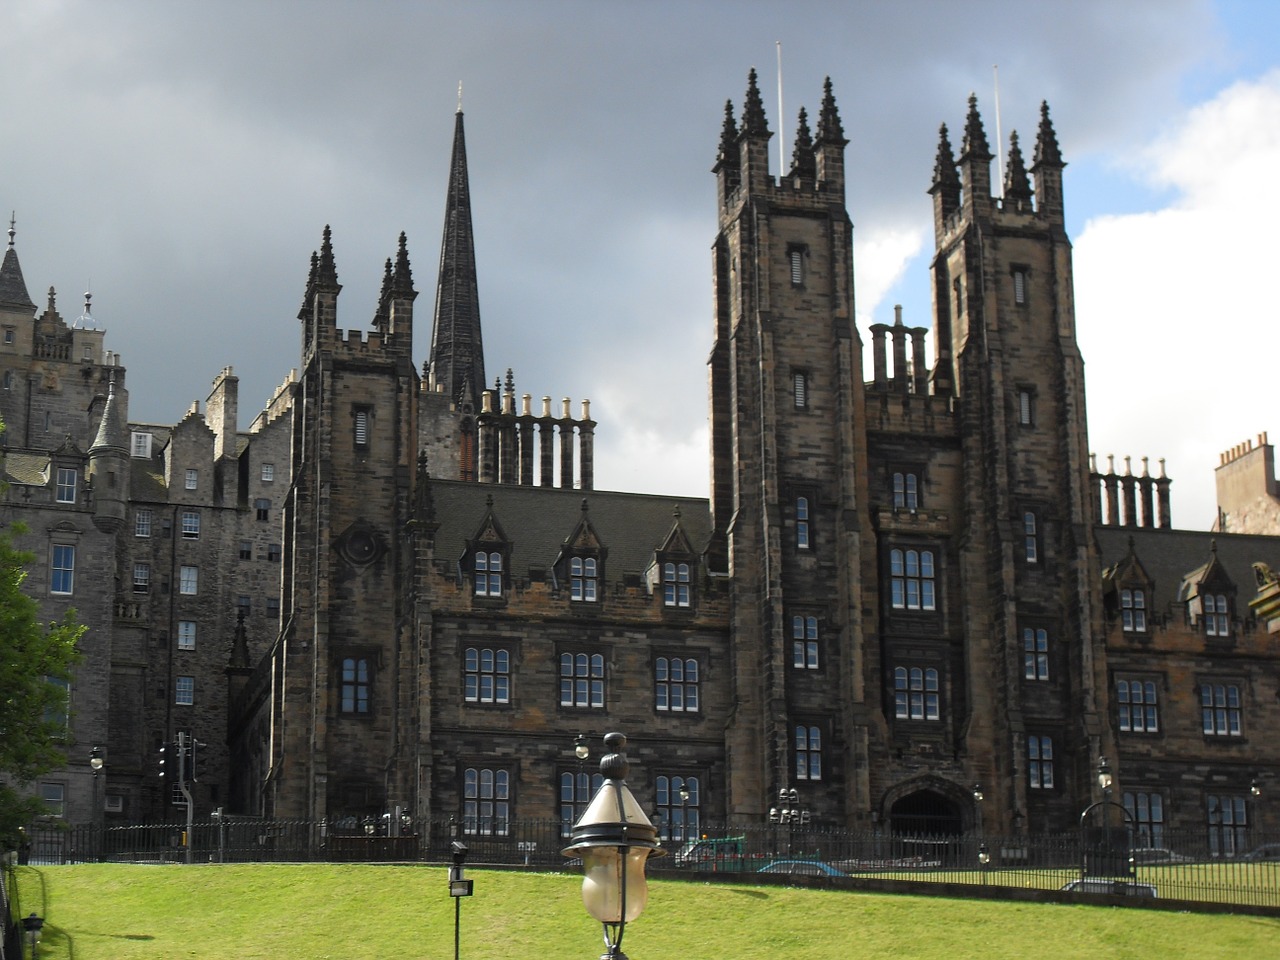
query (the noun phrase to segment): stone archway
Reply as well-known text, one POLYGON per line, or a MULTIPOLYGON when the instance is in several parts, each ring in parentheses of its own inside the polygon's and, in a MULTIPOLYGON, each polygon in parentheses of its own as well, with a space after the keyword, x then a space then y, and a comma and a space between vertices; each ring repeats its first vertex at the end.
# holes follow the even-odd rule
POLYGON ((948 838, 961 836, 964 831, 962 812, 957 803, 941 793, 928 789, 920 789, 899 798, 891 806, 889 813, 890 832, 895 836, 906 836, 948 838))

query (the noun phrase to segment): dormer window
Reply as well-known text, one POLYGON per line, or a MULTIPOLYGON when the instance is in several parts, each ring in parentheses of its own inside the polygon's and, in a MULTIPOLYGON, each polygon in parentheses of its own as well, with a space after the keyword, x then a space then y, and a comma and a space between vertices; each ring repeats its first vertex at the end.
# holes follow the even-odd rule
POLYGON ((1230 637, 1230 623, 1227 598, 1226 594, 1206 594, 1202 598, 1205 635, 1213 637, 1230 637))
POLYGON ((1147 629, 1147 601, 1145 589, 1137 588, 1126 588, 1120 590, 1120 607, 1123 633, 1145 633, 1147 629))
POLYGON ((663 567, 664 606, 670 607, 685 608, 690 607, 690 567, 688 563, 666 562, 663 567))
POLYGON ((498 597, 502 596, 502 554, 496 551, 488 551, 481 549, 474 554, 474 583, 476 596, 498 597))
POLYGON ((57 468, 56 501, 60 503, 75 503, 78 473, 75 469, 67 468, 57 468))
POLYGON ((570 597, 572 601, 589 602, 595 602, 597 598, 598 581, 597 574, 597 560, 593 557, 572 557, 570 561, 570 597))
POLYGON ((148 432, 132 432, 131 455, 136 458, 149 458, 151 454, 152 435, 148 432))

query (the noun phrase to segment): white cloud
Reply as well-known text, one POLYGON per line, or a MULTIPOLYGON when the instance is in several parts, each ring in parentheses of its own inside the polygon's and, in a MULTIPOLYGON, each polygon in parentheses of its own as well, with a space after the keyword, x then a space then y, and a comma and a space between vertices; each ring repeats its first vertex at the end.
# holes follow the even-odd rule
POLYGON ((1170 132, 1125 162, 1145 171, 1148 183, 1174 191, 1170 204, 1156 211, 1091 219, 1075 243, 1075 282, 1079 339, 1087 366, 1091 447, 1105 463, 1107 453, 1137 457, 1168 458, 1167 471, 1173 479, 1173 522, 1179 528, 1205 529, 1213 522, 1217 508, 1212 477, 1220 452, 1277 424, 1269 333, 1275 309, 1272 293, 1274 226, 1280 216, 1280 194, 1274 175, 1280 167, 1280 73, 1274 72, 1254 82, 1236 84, 1188 113, 1170 132))

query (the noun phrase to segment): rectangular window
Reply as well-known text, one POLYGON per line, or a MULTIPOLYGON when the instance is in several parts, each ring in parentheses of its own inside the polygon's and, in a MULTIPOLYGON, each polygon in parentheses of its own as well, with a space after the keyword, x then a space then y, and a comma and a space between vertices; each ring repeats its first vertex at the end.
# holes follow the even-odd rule
POLYGON ((808 375, 803 372, 795 372, 793 375, 793 393, 794 405, 796 409, 807 409, 808 405, 808 375))
POLYGON ((1202 730, 1205 735, 1241 737, 1241 704, 1239 688, 1236 684, 1223 684, 1201 683, 1202 730))
POLYGON ((895 719, 934 721, 940 721, 939 672, 934 668, 897 666, 894 673, 895 699, 895 719))
POLYGON ((1047 681, 1049 677, 1049 660, 1047 630, 1027 627, 1023 629, 1024 652, 1024 679, 1030 680, 1047 681))
POLYGON ((469 647, 464 652, 464 700, 469 703, 506 704, 510 702, 511 683, 509 650, 503 648, 469 647))
POLYGON ((1014 300, 1017 305, 1025 305, 1027 302, 1027 275, 1025 270, 1019 269, 1015 269, 1012 273, 1014 296, 1014 300))
POLYGON ((796 500, 796 549, 809 550, 811 545, 810 530, 810 521, 809 498, 800 496, 796 500))
POLYGON ((1019 424, 1023 426, 1034 426, 1034 400, 1033 393, 1027 389, 1020 389, 1018 392, 1018 412, 1019 424))
POLYGON ((280 544, 276 543, 268 544, 267 553, 267 560, 270 562, 280 562, 282 554, 282 549, 280 544))
POLYGON ((803 251, 798 248, 792 248, 789 252, 790 279, 792 286, 802 286, 804 279, 803 251))
POLYGON ((604 658, 602 654, 575 653, 562 653, 560 659, 560 706, 571 708, 589 708, 602 709, 604 705, 604 658))
POLYGON ((593 557, 572 557, 570 561, 570 597, 572 601, 589 602, 595 602, 597 598, 597 560, 593 557))
POLYGON ((274 463, 263 463, 261 466, 261 478, 262 482, 274 482, 274 463))
POLYGON ((894 549, 890 553, 890 585, 891 603, 894 609, 929 611, 936 610, 936 600, 934 554, 930 550, 894 549))
POLYGON ((354 412, 354 443, 358 446, 367 446, 369 441, 369 411, 361 409, 354 412))
POLYGON ((149 509, 138 509, 135 514, 135 537, 142 538, 148 538, 151 536, 152 524, 152 511, 149 509))
POLYGON ((1149 680, 1123 680, 1117 680, 1117 696, 1119 728, 1121 732, 1154 733, 1159 731, 1157 692, 1156 682, 1149 680))
POLYGON ((276 597, 267 597, 265 602, 267 615, 270 619, 274 620, 279 617, 280 609, 280 600, 276 597))
POLYGON ((500 552, 489 552, 481 550, 476 552, 474 556, 474 583, 476 596, 498 597, 502 596, 502 557, 500 552))
POLYGON ((264 498, 257 498, 255 501, 255 508, 256 520, 260 522, 266 522, 270 520, 271 503, 270 499, 264 498))
POLYGON ((575 772, 562 772, 560 776, 560 795, 561 835, 566 837, 571 834, 572 828, 586 810, 591 798, 603 783, 603 776, 598 773, 591 774, 580 768, 575 772))
POLYGON ((180 593, 184 595, 196 595, 198 592, 199 568, 195 566, 182 566, 180 569, 180 593))
POLYGON ((135 458, 150 458, 151 452, 152 434, 145 432, 133 432, 131 436, 131 455, 135 458))
POLYGON ((1040 553, 1038 527, 1038 518, 1034 512, 1026 511, 1023 516, 1024 534, 1024 555, 1027 563, 1039 563, 1040 553))
POLYGON ((52 555, 50 589, 52 593, 68 595, 72 594, 74 589, 75 547, 68 545, 54 545, 52 549, 52 555))
POLYGON ((658 657, 655 663, 655 708, 660 711, 693 713, 699 711, 699 667, 696 658, 658 657))
POLYGON ((1207 594, 1202 597, 1203 612, 1205 632, 1207 636, 1216 637, 1230 637, 1230 622, 1226 594, 1207 594))
POLYGON ((690 566, 686 563, 664 563, 663 570, 664 606, 669 607, 686 608, 690 606, 690 566))
POLYGON ((133 569, 133 592, 138 593, 148 593, 151 580, 151 568, 149 563, 135 563, 133 569))
POLYGON ((1121 589, 1120 594, 1120 603, 1123 632, 1140 632, 1145 633, 1147 629, 1146 614, 1145 591, 1141 589, 1121 589))
POLYGON ((677 842, 700 839, 700 778, 661 775, 656 778, 655 803, 661 840, 677 842))
POLYGON ((185 490, 196 490, 198 487, 198 469, 188 468, 185 472, 185 490))
POLYGON ((198 539, 200 535, 200 513, 192 511, 184 511, 181 516, 181 536, 185 539, 198 539))
POLYGON ((238 595, 236 599, 237 616, 247 618, 251 615, 251 597, 248 595, 238 595))
POLYGON ((189 706, 194 704, 195 677, 191 676, 179 676, 176 678, 175 695, 175 704, 189 706))
POLYGON ((1209 795, 1206 799, 1206 807, 1210 855, 1216 857, 1229 857, 1248 850, 1248 823, 1246 802, 1243 796, 1209 795))
POLYGON ((252 560, 252 545, 251 541, 245 540, 239 541, 239 559, 244 560, 252 560))
POLYGON ((1133 823, 1138 847, 1165 847, 1164 839, 1165 819, 1162 794, 1156 793, 1133 792, 1124 792, 1123 797, 1123 805, 1133 819, 1133 823))
POLYGON ((194 650, 196 645, 196 622, 184 620, 178 622, 177 644, 178 650, 194 650))
POLYGON ((65 784, 43 782, 41 786, 41 797, 44 802, 44 811, 47 816, 56 817, 63 817, 65 809, 65 784))
POLYGON ((1027 738, 1029 786, 1033 789, 1050 789, 1054 787, 1053 764, 1053 746, 1051 737, 1031 735, 1027 738))
POLYGON ((893 483, 893 500, 895 509, 917 510, 919 505, 919 484, 918 475, 914 473, 895 472, 892 479, 893 483))
POLYGON ((818 623, 816 616, 797 616, 792 617, 793 651, 793 667, 797 669, 817 670, 819 666, 818 623))
POLYGON ((821 731, 817 726, 795 725, 794 730, 796 779, 816 781, 822 779, 821 731))
POLYGON ((347 658, 342 660, 341 673, 340 708, 343 714, 368 715, 370 708, 370 671, 368 658, 347 658))
POLYGON ((75 469, 65 468, 57 468, 56 501, 60 503, 75 503, 78 478, 78 473, 75 469))
POLYGON ((511 817, 510 792, 510 772, 504 769, 468 768, 464 773, 463 806, 463 829, 465 834, 507 836, 511 817))

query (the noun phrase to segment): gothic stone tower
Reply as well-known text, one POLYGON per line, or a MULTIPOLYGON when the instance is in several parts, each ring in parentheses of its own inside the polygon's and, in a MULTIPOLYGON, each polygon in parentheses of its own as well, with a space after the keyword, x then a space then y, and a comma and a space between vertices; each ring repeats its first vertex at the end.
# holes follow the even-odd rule
POLYGON ((1013 823, 1024 815, 1031 830, 1068 823, 1087 795, 1069 785, 1091 783, 1088 771, 1100 752, 1114 753, 1105 728, 1107 683, 1097 644, 1103 634, 1089 483, 1083 365, 1076 342, 1070 245, 1064 229, 1061 155, 1047 109, 1043 104, 1030 181, 1015 132, 1012 138, 1002 198, 992 196, 989 149, 975 99, 971 97, 958 168, 943 126, 932 188, 937 251, 932 264, 936 361, 933 373, 934 394, 954 394, 960 443, 962 524, 954 557, 958 567, 968 705, 962 734, 976 776, 990 763, 986 782, 1008 785, 1007 795, 988 798, 990 811, 1013 823))
POLYGON ((411 358, 414 290, 403 233, 393 268, 388 270, 371 332, 343 331, 337 326, 338 281, 328 227, 320 252, 314 256, 302 310, 302 376, 294 411, 293 490, 285 505, 284 627, 274 654, 273 756, 266 792, 266 812, 277 815, 338 818, 380 813, 412 802, 416 661, 403 586, 413 563, 399 536, 411 514, 416 455, 418 378, 411 358))
POLYGON ((845 209, 844 134, 828 80, 814 136, 801 111, 791 169, 777 180, 768 171, 769 132, 753 70, 739 127, 728 104, 717 163, 719 230, 714 246, 715 336, 710 359, 713 539, 708 563, 727 567, 732 593, 731 621, 736 707, 726 738, 730 816, 766 813, 780 789, 798 788, 802 803, 828 821, 841 820, 856 803, 855 755, 865 751, 864 693, 861 681, 862 611, 876 580, 861 569, 865 485, 860 342, 854 326, 852 226, 845 209))

